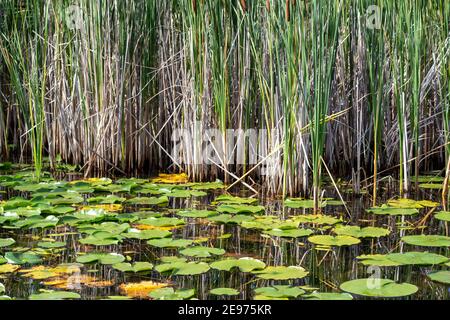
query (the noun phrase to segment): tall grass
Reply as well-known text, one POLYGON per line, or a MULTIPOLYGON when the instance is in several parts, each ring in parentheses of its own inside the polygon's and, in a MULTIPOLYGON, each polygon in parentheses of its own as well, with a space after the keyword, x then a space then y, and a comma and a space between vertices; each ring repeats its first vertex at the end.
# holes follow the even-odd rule
POLYGON ((21 156, 24 162, 31 153, 39 177, 43 156, 79 164, 86 175, 97 173, 153 173, 158 170, 186 171, 193 180, 225 179, 232 185, 238 182, 255 191, 256 185, 273 194, 314 196, 317 205, 321 192, 323 162, 333 174, 354 180, 357 190, 371 180, 375 202, 380 171, 398 172, 402 192, 410 189, 409 177, 433 169, 442 169, 449 159, 449 78, 447 41, 449 34, 449 5, 446 0, 438 0, 432 3, 420 0, 392 1, 382 0, 330 1, 226 0, 118 1, 69 1, 5 0, 0 3, 0 79, 4 80, 0 88, 0 136, 3 158, 21 156), (209 156, 203 152, 208 140, 205 136, 209 128, 218 128, 221 133, 218 163, 208 163, 209 156), (229 129, 264 129, 268 133, 253 144, 246 137, 226 137, 229 129), (376 4, 382 11, 381 29, 370 29, 365 24, 366 9, 376 4), (76 5, 82 11, 82 25, 71 29, 69 5, 76 5), (188 134, 175 143, 172 138, 177 129, 185 129, 188 134), (243 155, 244 163, 232 164, 238 152, 243 155), (7 148, 18 141, 20 146, 14 150, 7 148))

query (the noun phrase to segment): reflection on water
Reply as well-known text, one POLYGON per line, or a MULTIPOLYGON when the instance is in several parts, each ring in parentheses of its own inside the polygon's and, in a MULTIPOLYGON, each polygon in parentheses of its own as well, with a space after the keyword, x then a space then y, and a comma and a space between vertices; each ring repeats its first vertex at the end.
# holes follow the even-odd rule
MULTIPOLYGON (((204 245, 226 249, 225 257, 253 257, 261 260, 271 266, 287 265, 303 266, 310 274, 302 279, 291 281, 258 280, 251 273, 243 273, 236 270, 230 272, 211 270, 201 275, 165 277, 155 271, 144 274, 126 274, 115 270, 109 266, 100 264, 83 266, 80 274, 73 274, 67 289, 81 294, 83 299, 98 299, 122 294, 119 288, 120 284, 150 280, 158 282, 168 282, 176 288, 195 288, 197 299, 231 299, 224 297, 217 297, 208 293, 211 289, 222 287, 236 288, 241 292, 237 299, 252 299, 255 288, 281 283, 314 287, 321 292, 339 292, 339 285, 347 280, 370 277, 372 273, 355 259, 358 255, 375 253, 384 254, 404 250, 429 251, 449 256, 448 248, 424 248, 408 246, 400 247, 400 225, 409 226, 421 220, 426 213, 421 211, 420 215, 403 219, 399 217, 385 216, 378 216, 366 213, 364 209, 371 206, 371 200, 367 197, 355 197, 350 194, 343 194, 350 216, 343 206, 327 206, 324 210, 325 214, 341 217, 352 225, 365 226, 377 226, 393 230, 389 236, 373 240, 362 239, 361 244, 348 247, 337 247, 330 250, 315 250, 313 245, 305 238, 289 239, 266 236, 257 231, 242 228, 236 225, 218 225, 203 219, 186 218, 186 226, 172 230, 174 238, 193 239, 204 239, 204 245), (86 276, 91 276, 109 285, 102 287, 95 284, 80 284, 80 279, 86 276), (221 238, 225 234, 232 234, 227 238, 221 238)), ((17 241, 16 246, 34 248, 40 239, 47 238, 53 234, 63 234, 53 238, 58 241, 64 241, 67 245, 59 255, 45 256, 44 265, 55 266, 61 263, 74 263, 78 252, 95 251, 95 247, 78 243, 80 237, 75 228, 58 227, 39 231, 35 230, 31 232, 1 229, 0 234, 1 238, 12 237, 17 241)), ((437 268, 430 266, 381 267, 381 277, 413 284, 419 287, 419 291, 411 297, 406 297, 401 299, 449 299, 448 286, 434 282, 427 278, 426 274, 437 268)), ((135 261, 147 261, 158 266, 160 257, 177 255, 177 249, 160 249, 150 246, 144 241, 125 239, 120 245, 102 246, 100 251, 121 253, 135 261)), ((38 280, 33 280, 23 277, 19 272, 0 277, 0 282, 4 283, 7 295, 20 299, 25 299, 42 288, 53 289, 38 280)), ((168 206, 151 210, 169 213, 181 208, 212 209, 211 203, 220 192, 208 192, 208 196, 188 199, 171 199, 168 206)), ((279 215, 283 217, 311 213, 311 209, 292 209, 284 208, 279 200, 261 198, 260 203, 266 207, 265 215, 279 215)), ((426 222, 425 234, 446 234, 445 225, 431 216, 426 222)), ((440 200, 439 193, 421 191, 416 195, 418 199, 440 200)), ((149 206, 125 206, 123 212, 135 212, 149 206)), ((379 204, 383 203, 393 195, 387 187, 379 204)), ((331 189, 326 192, 327 197, 339 198, 331 189)), ((17 193, 7 190, 3 197, 5 199, 17 193)), ((315 234, 330 234, 329 230, 315 231, 315 234)), ((420 230, 403 232, 410 234, 419 234, 420 230)), ((199 259, 207 262, 215 259, 199 259)))

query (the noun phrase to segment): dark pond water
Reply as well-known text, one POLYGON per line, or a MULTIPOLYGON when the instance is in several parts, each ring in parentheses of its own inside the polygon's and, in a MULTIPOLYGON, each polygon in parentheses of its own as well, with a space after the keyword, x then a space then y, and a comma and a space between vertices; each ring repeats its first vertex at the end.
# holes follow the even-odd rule
MULTIPOLYGON (((120 272, 111 266, 97 263, 80 265, 79 272, 70 275, 70 280, 63 282, 62 287, 51 285, 51 281, 66 277, 60 276, 43 279, 34 279, 24 276, 23 270, 31 269, 33 265, 25 264, 14 272, 0 274, 0 283, 4 284, 6 290, 4 294, 17 299, 26 299, 42 289, 71 291, 80 294, 82 299, 102 299, 111 296, 121 296, 126 295, 120 285, 148 281, 167 284, 176 289, 195 289, 195 299, 254 299, 255 289, 280 284, 300 285, 308 292, 342 292, 339 288, 341 284, 349 280, 369 277, 374 273, 373 269, 360 263, 355 257, 366 254, 387 254, 393 252, 426 251, 449 257, 448 247, 419 247, 402 243, 401 236, 425 233, 447 235, 446 222, 435 219, 428 208, 421 209, 418 215, 408 216, 375 215, 365 211, 373 204, 369 196, 356 197, 349 193, 342 193, 348 209, 341 205, 323 207, 323 215, 341 218, 344 224, 366 227, 373 226, 389 229, 391 234, 378 238, 362 238, 360 244, 325 248, 310 243, 306 237, 294 238, 281 238, 264 234, 259 230, 248 229, 235 224, 221 224, 200 218, 184 218, 186 225, 170 229, 173 238, 197 240, 199 245, 224 249, 226 253, 220 257, 206 258, 185 257, 190 261, 201 261, 208 263, 229 257, 235 258, 250 257, 261 260, 268 266, 301 266, 309 272, 305 278, 290 280, 266 280, 257 278, 254 274, 241 272, 236 268, 230 272, 211 269, 203 274, 180 276, 160 273, 154 270, 141 273, 120 272), (212 288, 236 288, 240 294, 230 297, 213 295, 209 293, 212 288), (422 228, 409 228, 416 225, 426 216, 422 228), (89 277, 90 281, 83 282, 84 277, 89 277)), ((120 244, 103 246, 85 245, 78 241, 87 235, 79 233, 78 226, 59 225, 42 229, 10 229, 11 222, 4 222, 0 231, 0 238, 12 238, 17 242, 12 246, 0 248, 0 256, 12 251, 35 251, 43 260, 35 266, 54 267, 63 263, 75 263, 78 256, 92 252, 110 252, 121 254, 131 262, 149 262, 156 266, 162 263, 160 258, 166 256, 180 256, 180 249, 160 248, 148 245, 145 240, 123 238, 120 244), (65 243, 62 249, 46 250, 38 249, 38 243, 50 239, 65 243)), ((449 286, 429 279, 426 274, 439 270, 448 270, 448 264, 439 266, 408 265, 384 267, 376 270, 381 277, 399 282, 405 282, 418 286, 416 294, 394 299, 449 299, 449 286)), ((225 191, 219 190, 206 190, 206 196, 184 198, 169 198, 169 203, 161 206, 124 204, 118 215, 151 210, 165 217, 177 217, 176 213, 181 209, 203 209, 216 210, 214 199, 225 191)), ((286 208, 280 200, 259 197, 258 202, 265 207, 264 215, 278 215, 282 220, 294 216, 313 214, 312 209, 301 209, 286 208)), ((439 191, 422 190, 408 196, 412 199, 441 201, 439 191)), ((3 187, 2 200, 7 200, 14 196, 20 196, 30 200, 33 194, 29 192, 19 192, 10 187, 3 187)), ((310 228, 317 234, 332 234, 333 225, 313 225, 301 223, 299 227, 310 228)), ((397 195, 392 185, 385 184, 378 202, 379 206, 397 195)), ((117 192, 113 194, 126 198, 149 196, 148 194, 117 192)), ((330 188, 325 191, 325 197, 339 199, 334 190, 330 188)), ((373 299, 368 297, 352 294, 354 299, 373 299)), ((88 202, 71 204, 78 209, 88 202)), ((246 197, 248 193, 234 192, 235 195, 246 197)), ((131 227, 136 227, 137 222, 128 222, 131 227)), ((94 195, 83 193, 85 199, 94 195)), ((94 194, 105 196, 109 192, 94 194)), ((111 222, 124 223, 111 218, 111 222)), ((437 212, 442 209, 438 207, 433 210, 437 212)))

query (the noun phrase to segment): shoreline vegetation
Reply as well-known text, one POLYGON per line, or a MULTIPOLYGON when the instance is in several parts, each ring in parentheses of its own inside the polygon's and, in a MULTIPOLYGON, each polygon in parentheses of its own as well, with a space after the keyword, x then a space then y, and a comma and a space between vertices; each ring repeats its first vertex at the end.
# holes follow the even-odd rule
MULTIPOLYGON (((357 194, 363 188, 372 188, 374 205, 377 198, 377 184, 383 174, 392 174, 399 178, 400 193, 406 193, 419 184, 419 174, 437 170, 446 177, 442 193, 444 206, 447 198, 450 172, 450 2, 446 0, 427 1, 423 0, 388 1, 384 0, 331 1, 267 0, 172 0, 74 1, 3 0, 0 5, 0 160, 21 162, 32 157, 37 178, 41 175, 43 159, 48 157, 52 168, 59 162, 77 164, 85 175, 120 173, 185 172, 192 181, 212 181, 218 177, 228 184, 244 182, 247 186, 259 185, 271 194, 314 196, 317 209, 323 177, 351 179, 357 194), (265 129, 268 139, 259 141, 268 156, 259 155, 256 163, 228 164, 236 142, 223 134, 229 129, 265 129), (212 127, 223 133, 219 163, 207 164, 203 153, 205 132, 212 127), (190 131, 190 139, 182 139, 174 160, 172 134, 179 129, 190 131), (259 172, 263 165, 270 169, 264 176, 259 172)), ((248 159, 252 150, 246 139, 240 152, 248 159)))

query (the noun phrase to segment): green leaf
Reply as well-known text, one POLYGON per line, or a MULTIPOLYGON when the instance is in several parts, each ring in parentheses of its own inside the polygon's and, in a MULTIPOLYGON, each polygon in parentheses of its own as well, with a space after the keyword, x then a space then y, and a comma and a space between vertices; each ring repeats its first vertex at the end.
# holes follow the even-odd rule
POLYGON ((309 274, 306 270, 301 267, 295 266, 288 266, 290 267, 282 266, 269 266, 262 270, 251 271, 259 278, 269 280, 281 280, 300 279, 305 277, 309 274))
POLYGON ((235 259, 233 258, 216 261, 210 264, 211 268, 223 271, 229 271, 234 268, 238 268, 242 272, 251 272, 258 269, 263 269, 266 267, 265 263, 257 259, 249 257, 243 257, 245 258, 235 259))
POLYGON ((38 242, 38 247, 44 248, 46 249, 61 248, 66 246, 66 243, 64 242, 60 242, 54 241, 56 242, 38 242))
POLYGON ((255 289, 255 293, 261 296, 263 296, 271 298, 296 298, 301 295, 305 293, 305 291, 298 287, 292 287, 288 285, 275 285, 271 287, 264 287, 255 289))
POLYGON ((45 292, 37 294, 33 294, 29 296, 29 300, 55 300, 76 299, 80 299, 81 297, 78 293, 62 291, 47 291, 49 292, 45 292))
MULTIPOLYGON (((303 199, 289 198, 291 199, 286 199, 284 202, 284 206, 291 208, 299 209, 300 208, 306 209, 310 209, 314 208, 314 200, 310 199, 303 199)), ((322 202, 318 205, 321 207, 325 207, 326 206, 326 202, 322 202)))
POLYGON ((177 290, 176 291, 172 288, 161 288, 153 291, 149 293, 149 297, 153 299, 160 300, 185 300, 190 298, 194 296, 195 294, 195 290, 193 289, 177 290))
POLYGON ((187 262, 178 260, 171 262, 166 260, 166 263, 161 264, 155 267, 155 270, 161 273, 165 273, 169 272, 173 275, 195 275, 204 273, 209 271, 210 267, 207 263, 199 262, 187 262))
POLYGON ((273 236, 281 237, 294 238, 298 238, 308 236, 314 233, 315 232, 309 229, 282 229, 284 230, 278 229, 271 229, 273 230, 264 231, 264 233, 273 236))
POLYGON ((7 247, 12 245, 15 244, 16 241, 14 239, 10 238, 0 238, 0 248, 7 247))
POLYGON ((218 203, 227 204, 247 204, 252 205, 258 203, 258 199, 254 198, 245 198, 227 195, 218 195, 220 196, 216 197, 214 201, 218 203))
POLYGON ((255 218, 251 216, 243 215, 237 215, 233 216, 229 214, 222 214, 216 216, 208 217, 207 219, 212 222, 224 224, 239 224, 243 222, 250 221, 254 220, 255 218))
POLYGON ((263 213, 265 209, 263 206, 258 206, 239 204, 223 204, 219 206, 218 206, 216 210, 221 213, 240 214, 256 214, 263 213))
POLYGON ((93 263, 97 263, 97 262, 104 265, 111 265, 123 262, 126 259, 123 255, 115 253, 87 253, 89 254, 82 255, 77 257, 76 261, 80 263, 86 264, 93 263))
POLYGON ((210 257, 213 255, 221 255, 225 254, 225 250, 224 250, 220 248, 216 248, 200 246, 195 246, 193 247, 187 248, 180 251, 181 254, 186 256, 203 258, 210 257))
POLYGON ((306 295, 305 295, 301 297, 307 300, 353 300, 353 296, 347 293, 329 293, 317 292, 313 292, 313 293, 306 295))
POLYGON ((162 248, 185 248, 194 243, 192 240, 182 239, 178 239, 164 238, 162 239, 155 239, 147 241, 147 244, 157 247, 162 248))
POLYGON ((181 210, 176 213, 178 216, 190 218, 205 218, 217 215, 219 214, 215 211, 207 210, 181 210))
POLYGON ((389 207, 384 205, 380 207, 373 207, 369 209, 366 210, 367 212, 372 213, 378 215, 389 215, 393 216, 404 215, 415 215, 419 213, 419 210, 412 208, 397 208, 389 207))
POLYGON ((450 222, 450 212, 445 211, 441 211, 434 215, 434 219, 435 218, 442 221, 450 222))
POLYGON ((161 217, 150 217, 148 218, 137 221, 139 222, 136 223, 141 224, 148 225, 156 227, 167 227, 183 225, 185 224, 185 221, 181 219, 177 218, 161 217))
POLYGON ((42 262, 42 259, 37 255, 33 253, 27 252, 22 253, 18 252, 7 252, 4 257, 7 259, 8 263, 13 264, 21 265, 26 264, 38 264, 42 262))
POLYGON ((312 236, 308 238, 308 241, 317 245, 326 246, 348 246, 358 244, 360 243, 360 240, 351 236, 339 236, 321 235, 315 235, 317 236, 312 236))
POLYGON ((219 295, 232 296, 239 295, 240 293, 239 291, 233 288, 217 288, 210 290, 210 292, 209 293, 213 295, 219 295))
POLYGON ((161 205, 166 204, 170 201, 169 200, 167 196, 163 196, 159 197, 137 197, 129 199, 125 201, 127 204, 138 205, 161 205))
POLYGON ((433 281, 434 281, 446 284, 450 284, 450 271, 437 271, 439 272, 435 272, 428 274, 428 277, 433 281))
POLYGON ((148 262, 136 262, 133 264, 123 262, 121 263, 113 264, 112 267, 117 270, 124 272, 132 272, 136 273, 139 272, 152 270, 153 266, 154 265, 148 262))
POLYGON ((401 240, 408 244, 418 246, 439 247, 449 247, 450 245, 450 237, 438 235, 413 235, 411 236, 405 236, 401 238, 401 240))
POLYGON ((333 231, 338 235, 342 235, 351 236, 357 238, 378 238, 384 236, 390 235, 390 231, 387 229, 375 227, 368 227, 362 228, 358 226, 338 226, 340 227, 336 227, 333 231))
POLYGON ((129 229, 128 232, 123 234, 124 237, 132 239, 138 239, 142 240, 157 239, 168 237, 172 235, 171 231, 157 229, 143 230, 133 229, 129 229))
POLYGON ((391 280, 387 279, 381 279, 370 278, 366 279, 359 279, 348 281, 340 285, 341 290, 358 295, 374 297, 401 297, 411 295, 417 292, 418 288, 414 285, 407 283, 398 284, 391 280))

